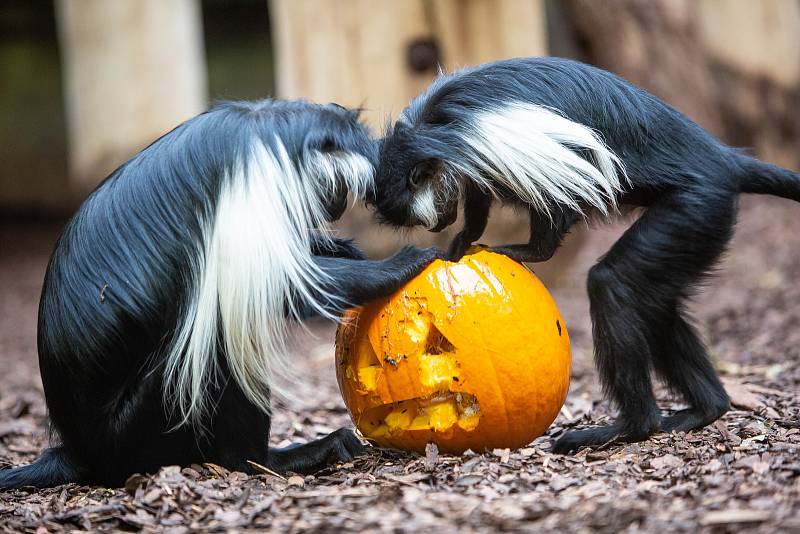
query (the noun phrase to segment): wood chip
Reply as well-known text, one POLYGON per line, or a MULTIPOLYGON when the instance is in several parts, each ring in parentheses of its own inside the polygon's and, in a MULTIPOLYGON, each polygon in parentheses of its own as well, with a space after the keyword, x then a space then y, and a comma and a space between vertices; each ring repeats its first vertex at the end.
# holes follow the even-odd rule
POLYGON ((438 447, 435 443, 431 442, 426 445, 425 452, 425 460, 424 467, 426 471, 431 472, 435 470, 439 460, 439 454, 438 447))
POLYGON ((296 475, 295 475, 288 477, 286 480, 288 485, 291 486, 302 487, 305 485, 305 481, 303 477, 296 475))
POLYGON ((767 511, 730 509, 726 510, 714 511, 706 513, 701 520, 702 525, 707 526, 731 524, 742 523, 754 523, 766 521, 771 517, 772 513, 767 511))
POLYGON ((764 402, 747 387, 748 386, 738 380, 727 377, 723 377, 722 382, 731 400, 733 406, 755 412, 765 406, 764 402))

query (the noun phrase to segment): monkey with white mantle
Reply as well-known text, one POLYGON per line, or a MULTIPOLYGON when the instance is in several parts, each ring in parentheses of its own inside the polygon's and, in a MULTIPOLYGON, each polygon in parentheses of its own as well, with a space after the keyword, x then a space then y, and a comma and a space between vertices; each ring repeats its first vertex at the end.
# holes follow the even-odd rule
POLYGON ((436 232, 454 223, 460 201, 463 205, 464 225, 451 244, 448 255, 455 261, 483 234, 493 201, 508 203, 526 211, 530 221, 530 242, 493 248, 521 262, 548 261, 574 223, 591 216, 610 218, 623 208, 644 208, 643 214, 589 272, 588 281, 596 362, 603 388, 618 409, 617 419, 608 426, 565 432, 554 444, 555 451, 566 452, 613 441, 638 442, 659 431, 685 431, 708 425, 729 410, 730 401, 685 310, 687 300, 712 271, 733 235, 739 193, 770 194, 800 201, 800 174, 760 161, 720 142, 678 111, 612 73, 559 57, 504 60, 441 76, 403 111, 381 142, 374 197, 370 199, 382 220, 398 226, 422 225, 436 232), (661 415, 652 390, 651 371, 687 402, 689 408, 667 416, 661 415))
POLYGON ((279 471, 311 472, 365 450, 351 430, 342 429, 311 443, 279 449, 267 448, 275 376, 288 365, 285 342, 289 323, 315 315, 335 318, 342 309, 392 293, 438 256, 437 250, 408 247, 382 262, 367 260, 351 241, 332 237, 326 226, 344 212, 349 191, 361 197, 373 182, 374 141, 356 113, 338 106, 268 100, 222 103, 169 132, 115 171, 90 195, 61 234, 49 263, 40 303, 38 341, 40 370, 55 443, 30 465, 0 471, 0 489, 28 486, 52 486, 69 482, 121 485, 131 473, 155 472, 162 465, 214 462, 232 470, 253 471, 251 461, 279 471))

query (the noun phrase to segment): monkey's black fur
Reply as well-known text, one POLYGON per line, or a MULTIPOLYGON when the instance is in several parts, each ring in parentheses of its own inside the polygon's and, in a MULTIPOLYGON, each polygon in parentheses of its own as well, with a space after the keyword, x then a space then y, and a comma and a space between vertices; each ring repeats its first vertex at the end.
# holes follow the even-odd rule
MULTIPOLYGON (((342 429, 322 439, 281 450, 267 450, 270 417, 249 401, 230 373, 222 344, 218 342, 216 357, 221 369, 206 392, 212 408, 202 426, 185 423, 164 398, 166 352, 191 297, 191 263, 203 260, 203 220, 212 220, 224 178, 256 138, 274 151, 281 142, 293 164, 299 165, 311 150, 350 152, 374 160, 374 145, 366 128, 358 122, 357 113, 339 107, 275 101, 223 103, 179 126, 118 168, 91 194, 61 234, 49 264, 40 304, 38 344, 42 378, 51 424, 61 444, 47 450, 31 465, 0 472, 0 489, 76 482, 121 485, 133 472, 153 472, 163 465, 210 461, 234 470, 251 471, 248 460, 282 471, 310 472, 363 451, 363 446, 351 431, 342 429)), ((333 314, 344 304, 357 304, 391 293, 427 265, 437 252, 409 247, 384 261, 369 261, 350 240, 312 240, 314 260, 327 276, 314 298, 333 314)), ((346 190, 326 203, 330 218, 341 216, 346 190)), ((301 315, 313 315, 318 308, 300 302, 301 315)))
MULTIPOLYGON (((655 432, 699 428, 717 419, 729 409, 729 399, 708 359, 707 352, 685 313, 686 300, 713 268, 732 237, 740 192, 770 194, 800 201, 800 174, 759 161, 721 143, 685 116, 653 96, 613 74, 576 62, 553 57, 501 61, 441 77, 411 103, 382 141, 374 202, 382 219, 396 225, 419 224, 410 210, 421 181, 439 179, 440 168, 470 167, 464 133, 479 129, 475 115, 519 102, 550 108, 568 119, 592 128, 621 160, 630 182, 619 196, 619 204, 645 208, 644 213, 589 273, 588 282, 597 366, 605 391, 620 411, 616 421, 609 426, 565 433, 555 444, 555 451, 566 452, 586 445, 597 446, 613 440, 642 441, 655 432), (655 372, 690 405, 687 410, 662 418, 652 391, 651 370, 655 372)), ((537 262, 549 259, 580 215, 574 209, 550 199, 552 220, 496 183, 494 196, 462 175, 461 189, 466 223, 449 250, 454 259, 483 234, 493 197, 530 210, 530 243, 496 248, 520 261, 537 262)), ((438 230, 451 222, 456 201, 437 196, 438 230)))

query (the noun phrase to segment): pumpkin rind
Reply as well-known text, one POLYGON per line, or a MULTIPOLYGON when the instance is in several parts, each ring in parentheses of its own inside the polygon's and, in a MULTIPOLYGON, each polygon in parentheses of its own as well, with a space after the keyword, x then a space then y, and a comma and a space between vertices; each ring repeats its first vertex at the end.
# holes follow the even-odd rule
POLYGON ((381 446, 422 452, 428 442, 435 442, 442 452, 460 453, 467 449, 517 448, 531 442, 548 428, 562 407, 568 390, 571 360, 569 338, 564 322, 551 296, 541 282, 521 264, 503 256, 481 249, 456 263, 437 260, 395 294, 345 313, 337 333, 336 368, 341 392, 353 420, 363 435, 381 446))

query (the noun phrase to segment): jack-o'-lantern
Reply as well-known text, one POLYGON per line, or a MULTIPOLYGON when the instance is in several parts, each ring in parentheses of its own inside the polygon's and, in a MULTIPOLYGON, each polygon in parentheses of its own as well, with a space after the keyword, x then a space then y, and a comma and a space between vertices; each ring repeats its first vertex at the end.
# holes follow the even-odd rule
POLYGON ((543 433, 556 417, 567 395, 571 362, 569 338, 563 320, 550 294, 532 272, 509 258, 479 248, 456 263, 437 260, 392 296, 346 312, 337 333, 336 364, 338 381, 348 410, 361 434, 381 446, 422 452, 428 442, 435 442, 442 452, 460 453, 467 449, 477 450, 524 446, 543 433))

